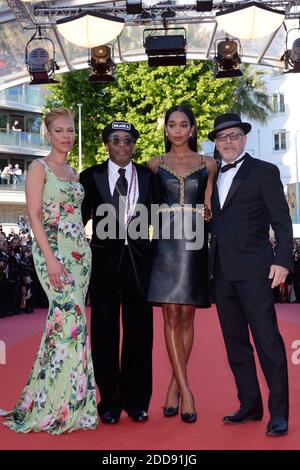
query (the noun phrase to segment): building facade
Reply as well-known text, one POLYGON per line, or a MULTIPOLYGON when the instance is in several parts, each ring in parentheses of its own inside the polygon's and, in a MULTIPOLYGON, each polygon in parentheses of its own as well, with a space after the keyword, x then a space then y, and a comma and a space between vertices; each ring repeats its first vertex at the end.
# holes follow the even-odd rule
MULTIPOLYGON (((290 207, 290 213, 292 218, 295 238, 300 236, 300 132, 300 111, 299 74, 295 73, 280 73, 271 68, 265 68, 266 74, 264 78, 267 90, 271 97, 274 105, 274 112, 268 121, 265 125, 252 121, 245 117, 244 120, 251 123, 252 129, 248 136, 246 150, 251 155, 257 158, 276 164, 280 171, 281 178, 290 207)), ((211 142, 203 142, 203 151, 212 155, 214 146, 211 142)))
POLYGON ((33 159, 47 155, 49 148, 45 135, 44 126, 42 120, 42 110, 45 102, 45 98, 47 91, 46 87, 38 86, 19 85, 21 86, 9 88, 0 92, 0 223, 6 226, 18 223, 19 217, 26 215, 24 184, 28 167, 33 159))
POLYGON ((251 122, 252 126, 252 130, 249 135, 247 145, 251 152, 257 157, 273 163, 277 165, 280 171, 282 182, 286 189, 288 184, 299 182, 300 171, 299 167, 300 137, 300 105, 299 82, 299 75, 295 73, 283 74, 279 74, 274 72, 266 76, 266 83, 268 91, 272 98, 274 105, 274 112, 270 119, 266 125, 262 125, 256 122, 251 122))

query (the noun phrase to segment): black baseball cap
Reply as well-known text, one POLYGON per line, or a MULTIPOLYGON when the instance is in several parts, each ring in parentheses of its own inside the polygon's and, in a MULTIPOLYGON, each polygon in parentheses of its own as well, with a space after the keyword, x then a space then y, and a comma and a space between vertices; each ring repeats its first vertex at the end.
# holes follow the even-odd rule
POLYGON ((113 132, 118 131, 123 131, 128 133, 132 135, 135 143, 138 138, 139 138, 139 133, 135 127, 134 126, 134 125, 126 121, 114 121, 107 125, 106 125, 102 131, 102 139, 105 144, 107 143, 109 137, 113 132))

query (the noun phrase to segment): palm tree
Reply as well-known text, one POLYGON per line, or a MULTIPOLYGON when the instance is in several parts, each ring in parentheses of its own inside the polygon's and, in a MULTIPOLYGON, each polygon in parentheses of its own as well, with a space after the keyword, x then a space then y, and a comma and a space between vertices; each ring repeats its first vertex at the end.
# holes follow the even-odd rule
POLYGON ((263 124, 266 124, 274 109, 272 100, 267 91, 263 78, 266 73, 265 71, 260 69, 258 70, 248 65, 244 64, 243 69, 243 76, 238 79, 236 87, 232 95, 232 101, 230 105, 230 110, 240 115, 242 114, 253 121, 257 121, 263 124))

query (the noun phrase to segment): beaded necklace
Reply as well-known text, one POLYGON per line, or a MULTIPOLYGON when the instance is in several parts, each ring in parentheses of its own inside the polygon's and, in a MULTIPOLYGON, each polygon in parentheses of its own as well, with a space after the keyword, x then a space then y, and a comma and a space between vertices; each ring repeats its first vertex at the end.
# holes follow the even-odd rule
POLYGON ((134 165, 132 165, 132 172, 131 177, 128 194, 126 198, 126 219, 123 223, 128 226, 129 223, 132 218, 134 210, 134 208, 136 200, 136 188, 137 184, 136 182, 137 178, 136 173, 136 169, 134 165))

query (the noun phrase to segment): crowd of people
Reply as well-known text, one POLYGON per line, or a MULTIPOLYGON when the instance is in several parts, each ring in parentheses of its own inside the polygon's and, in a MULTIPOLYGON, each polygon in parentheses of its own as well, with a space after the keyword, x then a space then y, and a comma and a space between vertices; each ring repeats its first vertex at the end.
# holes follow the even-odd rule
MULTIPOLYGON (((300 303, 300 239, 296 238, 293 243, 294 244, 293 255, 293 271, 289 273, 289 274, 284 282, 275 288, 273 290, 274 301, 277 303, 300 303)), ((270 239, 270 245, 273 253, 277 252, 276 251, 276 240, 273 238, 270 239)))
MULTIPOLYGON (((40 346, 27 383, 13 410, 0 412, 6 419, 5 425, 16 432, 45 431, 52 434, 97 428, 99 414, 102 424, 117 425, 123 409, 134 422, 146 422, 152 391, 152 348, 153 334, 152 305, 160 305, 163 311, 165 340, 171 366, 171 375, 162 415, 170 420, 180 412, 180 419, 189 425, 197 421, 196 401, 188 381, 188 363, 193 344, 195 307, 207 308, 210 304, 209 283, 216 306, 226 348, 228 362, 235 379, 240 409, 223 417, 224 424, 236 424, 263 419, 263 405, 250 336, 250 331, 269 390, 267 435, 279 437, 288 434, 289 409, 287 363, 284 343, 277 325, 273 290, 285 284, 299 257, 299 242, 293 254, 292 224, 278 168, 272 164, 252 157, 244 150, 251 127, 233 112, 217 116, 208 138, 214 143, 220 157, 219 165, 211 158, 198 155, 196 119, 189 107, 179 104, 166 112, 164 130, 165 153, 152 159, 146 167, 131 162, 140 132, 128 121, 113 121, 102 129, 102 139, 108 154, 108 161, 85 170, 79 175, 67 163, 68 154, 74 143, 74 120, 71 111, 64 108, 52 109, 44 118, 51 150, 47 157, 32 162, 26 180, 27 211, 34 236, 32 251, 36 272, 49 301, 49 311, 40 346), (91 353, 85 314, 85 301, 90 285, 92 349, 91 353), (153 204, 158 208, 154 228, 155 238, 150 242, 149 233, 153 204), (93 226, 93 236, 89 245, 83 227, 91 218, 93 226), (271 224, 277 244, 271 249, 269 238, 271 224), (123 337, 120 344, 120 306, 122 314, 123 337), (100 392, 100 402, 96 405, 96 384, 100 392), (208 222, 211 230, 209 256, 208 249, 208 222)), ((25 266, 27 247, 22 258, 17 249, 11 248, 12 266, 19 258, 25 266)), ((12 246, 19 245, 13 236, 12 246)))
POLYGON ((34 307, 47 307, 46 297, 42 290, 35 271, 32 255, 32 238, 28 230, 16 230, 12 228, 8 234, 4 230, 0 224, 0 318, 22 313, 32 313, 34 307))
MULTIPOLYGON (((0 318, 22 313, 32 313, 34 308, 46 308, 48 304, 47 298, 41 286, 37 276, 32 256, 32 238, 28 231, 11 229, 7 235, 0 224, 0 318)), ((274 299, 275 303, 300 303, 300 239, 294 239, 294 248, 293 252, 294 266, 294 270, 288 276, 285 282, 273 289, 274 299)), ((276 240, 271 237, 270 245, 273 252, 276 247, 276 240)), ((213 295, 210 291, 209 302, 213 302, 213 295)))
POLYGON ((0 168, 0 184, 19 184, 24 182, 22 169, 21 169, 19 164, 15 164, 14 167, 10 162, 8 165, 4 167, 2 172, 0 168))

